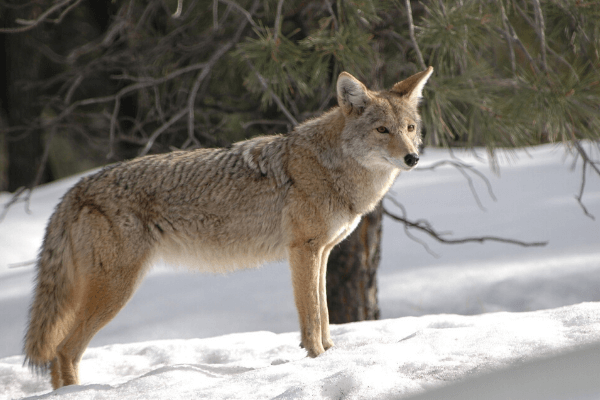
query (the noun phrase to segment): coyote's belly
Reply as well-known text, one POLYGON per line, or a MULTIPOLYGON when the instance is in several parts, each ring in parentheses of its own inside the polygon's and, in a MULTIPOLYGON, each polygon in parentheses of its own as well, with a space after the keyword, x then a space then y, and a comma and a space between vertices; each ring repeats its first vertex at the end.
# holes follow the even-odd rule
POLYGON ((265 262, 277 260, 285 258, 288 239, 282 225, 282 213, 257 210, 253 213, 246 213, 232 210, 228 213, 224 212, 211 215, 197 215, 185 221, 180 221, 169 229, 165 229, 157 243, 155 258, 159 258, 170 264, 185 266, 207 272, 226 272, 238 269, 256 267, 265 262))

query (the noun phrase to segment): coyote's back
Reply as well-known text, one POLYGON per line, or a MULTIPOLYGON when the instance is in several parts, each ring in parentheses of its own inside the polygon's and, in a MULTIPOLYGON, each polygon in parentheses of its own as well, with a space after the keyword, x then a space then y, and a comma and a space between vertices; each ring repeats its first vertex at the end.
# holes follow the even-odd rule
POLYGON ((331 249, 352 231, 363 214, 371 210, 387 191, 401 170, 409 170, 417 164, 420 124, 417 107, 423 86, 431 73, 431 68, 394 85, 391 91, 372 92, 349 74, 341 73, 337 87, 339 107, 301 125, 288 135, 265 136, 238 143, 227 149, 204 149, 149 156, 113 165, 83 179, 66 194, 50 219, 38 261, 37 283, 25 340, 26 359, 31 367, 43 370, 50 368, 54 388, 78 382, 78 362, 94 334, 113 318, 128 301, 148 267, 157 259, 215 272, 255 266, 265 261, 287 257, 290 263, 295 300, 299 315, 303 346, 313 358, 333 345, 329 332, 325 285, 327 259, 331 249))

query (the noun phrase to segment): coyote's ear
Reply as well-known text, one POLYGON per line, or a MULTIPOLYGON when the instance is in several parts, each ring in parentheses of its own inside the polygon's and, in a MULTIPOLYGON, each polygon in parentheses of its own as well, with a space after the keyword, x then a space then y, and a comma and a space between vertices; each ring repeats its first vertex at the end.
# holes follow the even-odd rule
POLYGON ((362 114, 362 113, 370 101, 370 97, 368 93, 368 89, 363 84, 350 74, 346 72, 342 72, 339 76, 337 82, 337 93, 338 103, 343 112, 348 115, 354 112, 358 115, 362 114))
POLYGON ((433 72, 433 67, 430 66, 427 70, 417 73, 402 81, 395 84, 390 91, 399 95, 407 98, 408 102, 413 106, 416 107, 422 95, 422 91, 425 84, 433 72))

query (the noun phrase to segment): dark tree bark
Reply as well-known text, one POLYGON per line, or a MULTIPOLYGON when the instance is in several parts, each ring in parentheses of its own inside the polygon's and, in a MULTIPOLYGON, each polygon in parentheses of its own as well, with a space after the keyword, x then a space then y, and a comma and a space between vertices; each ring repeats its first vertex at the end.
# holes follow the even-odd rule
POLYGON ((362 221, 350 236, 332 250, 328 263, 327 282, 327 296, 330 320, 331 323, 343 323, 357 321, 379 319, 380 313, 377 296, 377 281, 376 276, 380 258, 383 207, 382 209, 381 202, 373 212, 363 217, 362 221))

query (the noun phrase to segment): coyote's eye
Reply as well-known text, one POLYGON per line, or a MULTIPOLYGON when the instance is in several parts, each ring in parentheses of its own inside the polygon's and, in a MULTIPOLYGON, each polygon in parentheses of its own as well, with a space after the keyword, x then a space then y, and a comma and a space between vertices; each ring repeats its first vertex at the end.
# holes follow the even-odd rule
POLYGON ((413 132, 415 129, 415 125, 411 124, 409 125, 408 126, 408 130, 409 132, 413 132))
POLYGON ((382 126, 381 126, 376 129, 379 133, 389 133, 389 131, 386 127, 382 126))

